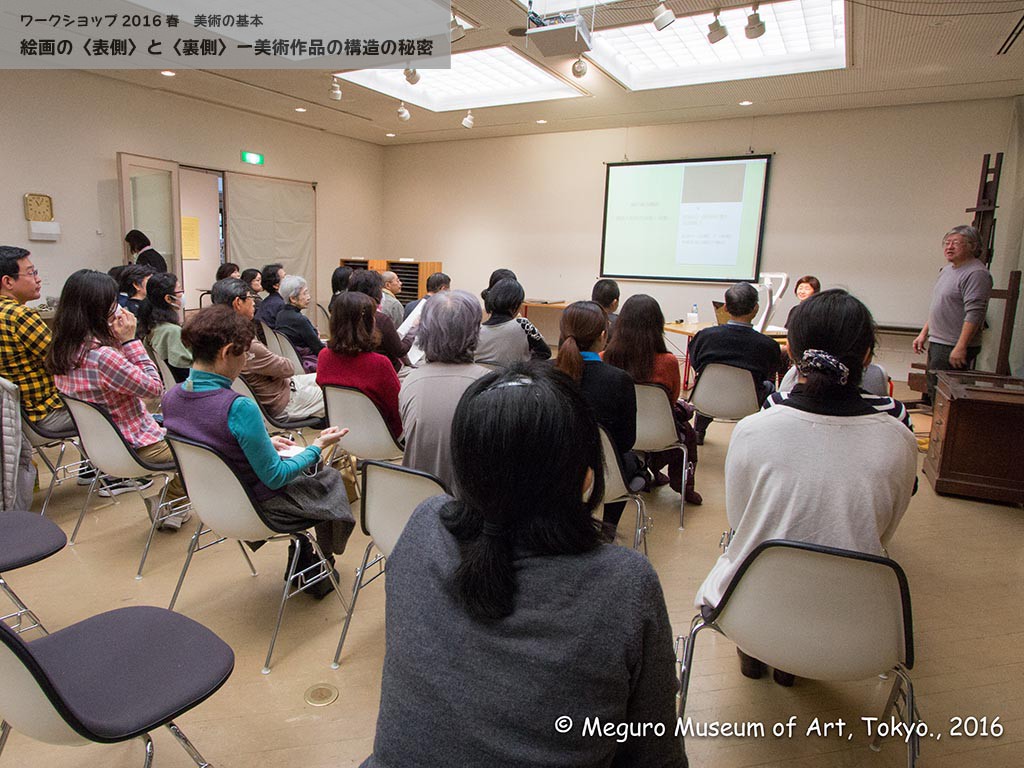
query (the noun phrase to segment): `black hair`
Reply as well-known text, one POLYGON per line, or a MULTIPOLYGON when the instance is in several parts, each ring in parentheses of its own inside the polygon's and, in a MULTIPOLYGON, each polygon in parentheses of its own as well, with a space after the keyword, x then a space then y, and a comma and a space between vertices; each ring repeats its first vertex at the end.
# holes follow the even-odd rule
POLYGON ((234 272, 239 271, 239 267, 237 264, 230 262, 225 262, 218 266, 215 275, 215 282, 232 276, 234 272))
POLYGON ((261 271, 253 268, 249 268, 242 271, 240 275, 240 279, 245 282, 246 286, 251 286, 252 281, 259 275, 261 276, 261 271))
POLYGON ((451 278, 446 274, 442 272, 437 272, 430 275, 426 281, 425 286, 427 293, 435 293, 445 288, 451 287, 451 278))
POLYGON ((244 300, 250 297, 251 291, 248 285, 242 279, 230 277, 219 280, 212 285, 211 292, 211 300, 214 305, 233 305, 233 301, 237 298, 244 300))
POLYGON ((441 512, 442 522, 458 543, 460 562, 450 580, 451 592, 472 618, 481 621, 499 620, 515 611, 516 579, 512 552, 517 549, 541 556, 582 554, 599 546, 604 536, 602 525, 591 516, 605 495, 601 443, 596 420, 579 391, 568 377, 544 363, 526 363, 483 376, 467 389, 456 408, 452 426, 452 465, 458 500, 450 501, 441 512), (585 500, 583 496, 588 469, 593 472, 593 487, 585 500))
POLYGON ((157 272, 151 276, 147 284, 146 297, 139 306, 137 334, 139 338, 144 338, 159 324, 167 322, 175 324, 181 324, 178 310, 167 303, 167 297, 173 295, 178 279, 174 274, 165 272, 157 272))
POLYGON ((349 278, 348 291, 362 293, 369 296, 380 305, 383 294, 383 281, 379 273, 372 270, 361 269, 354 271, 349 278))
POLYGON ((127 265, 120 269, 119 273, 115 278, 118 282, 120 292, 132 297, 136 290, 136 285, 142 282, 146 277, 155 274, 155 270, 151 267, 147 265, 131 264, 133 265, 127 265))
POLYGON ((0 246, 0 278, 5 277, 10 277, 17 279, 20 269, 18 262, 26 257, 30 256, 30 252, 23 248, 12 246, 0 246))
POLYGON ((788 329, 788 344, 791 357, 806 380, 805 391, 809 396, 826 397, 844 388, 858 389, 862 378, 865 355, 875 346, 875 325, 871 313, 861 301, 843 289, 830 289, 810 296, 793 310, 788 329), (821 351, 834 358, 847 369, 846 385, 840 383, 840 371, 828 365, 824 370, 805 365, 805 353, 809 350, 821 351))
POLYGON ((52 374, 66 374, 79 365, 84 345, 91 339, 95 339, 105 346, 120 347, 120 343, 109 327, 111 307, 116 307, 118 288, 113 278, 106 274, 95 270, 83 269, 75 272, 68 278, 63 287, 53 323, 53 340, 47 353, 45 364, 46 370, 52 374))
POLYGON ((125 236, 124 240, 129 246, 132 253, 134 254, 151 245, 150 239, 142 232, 136 229, 131 229, 125 236))
POLYGON ((513 315, 523 302, 525 295, 522 285, 515 278, 506 278, 499 281, 486 291, 484 298, 486 311, 491 314, 513 315))
POLYGON ((490 276, 488 284, 488 288, 481 292, 481 297, 486 303, 489 292, 499 281, 507 279, 517 280, 516 274, 510 269, 500 268, 493 271, 490 276))
POLYGON ((797 289, 803 284, 807 284, 811 286, 814 292, 817 293, 821 291, 821 285, 819 279, 812 275, 804 275, 797 280, 794 286, 794 294, 796 294, 797 289))
POLYGON ((750 283, 740 282, 730 287, 725 293, 725 303, 726 309, 731 316, 741 317, 748 315, 755 311, 758 301, 758 292, 750 283))
POLYGON ((607 331, 608 321, 606 312, 598 303, 591 301, 579 301, 571 304, 563 311, 560 322, 560 340, 555 366, 577 382, 581 381, 584 368, 584 362, 581 353, 591 349, 603 333, 607 331))
POLYGON ((350 267, 344 266, 340 266, 334 269, 331 278, 331 283, 332 293, 339 293, 347 290, 350 277, 354 270, 350 267))
POLYGON ((668 352, 664 337, 664 315, 657 300, 645 293, 632 296, 623 304, 614 330, 614 334, 605 351, 603 358, 606 363, 625 370, 637 382, 651 382, 656 355, 668 352))
POLYGON ((283 269, 283 265, 278 263, 272 263, 264 266, 261 272, 261 281, 263 289, 269 293, 273 293, 277 292, 281 279, 278 275, 279 270, 283 269))
POLYGON ((614 302, 620 298, 620 290, 618 285, 614 280, 608 279, 600 279, 594 285, 592 291, 592 300, 607 310, 609 310, 614 302))

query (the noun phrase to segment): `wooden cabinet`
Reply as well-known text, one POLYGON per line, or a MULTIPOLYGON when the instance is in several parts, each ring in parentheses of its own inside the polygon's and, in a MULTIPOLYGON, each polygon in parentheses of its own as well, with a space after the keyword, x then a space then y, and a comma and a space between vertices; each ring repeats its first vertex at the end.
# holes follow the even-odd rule
POLYGON ((343 259, 339 262, 339 266, 347 266, 354 269, 366 268, 380 272, 389 271, 395 272, 404 284, 397 297, 404 304, 426 295, 426 281, 429 276, 442 270, 442 262, 395 261, 355 259, 343 259))
POLYGON ((940 372, 933 411, 933 422, 924 471, 936 492, 1004 502, 1024 503, 1024 380, 971 372, 940 372))

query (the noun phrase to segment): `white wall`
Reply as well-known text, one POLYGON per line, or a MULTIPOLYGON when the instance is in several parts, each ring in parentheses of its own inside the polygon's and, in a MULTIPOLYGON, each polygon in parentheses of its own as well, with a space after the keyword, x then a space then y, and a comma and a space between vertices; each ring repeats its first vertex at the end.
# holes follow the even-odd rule
POLYGON ((181 168, 179 175, 181 217, 196 217, 199 221, 199 260, 182 260, 182 281, 185 292, 186 307, 190 309, 198 308, 202 291, 210 288, 214 281, 217 269, 220 265, 219 205, 218 174, 181 168))
POLYGON ((118 151, 177 161, 182 164, 318 182, 318 299, 324 303, 330 294, 330 274, 340 258, 380 253, 382 230, 383 150, 376 146, 96 76, 81 72, 0 71, 5 116, 0 122, 0 165, 3 183, 0 192, 0 243, 28 247, 44 279, 43 296, 57 294, 67 276, 82 266, 104 270, 122 261, 116 159, 118 151), (40 192, 52 195, 56 217, 64 232, 58 243, 29 243, 21 198, 27 192, 40 192), (262 169, 240 163, 240 149, 260 150, 268 160, 262 169))
MULTIPOLYGON (((606 162, 714 156, 774 152, 769 188, 762 270, 817 274, 825 286, 843 285, 865 300, 881 323, 921 324, 926 316, 935 272, 944 264, 939 241, 950 226, 971 221, 964 209, 975 203, 982 154, 1005 149, 1010 128, 1010 99, 791 115, 662 126, 443 143, 389 148, 385 157, 385 215, 391 226, 385 231, 383 257, 440 260, 456 286, 479 292, 493 267, 515 269, 531 298, 586 299, 599 270, 606 162)), ((680 318, 695 301, 703 314, 725 289, 722 285, 621 282, 625 296, 643 291, 659 299, 668 319, 680 318)), ((789 294, 775 317, 782 320, 795 299, 789 294)))

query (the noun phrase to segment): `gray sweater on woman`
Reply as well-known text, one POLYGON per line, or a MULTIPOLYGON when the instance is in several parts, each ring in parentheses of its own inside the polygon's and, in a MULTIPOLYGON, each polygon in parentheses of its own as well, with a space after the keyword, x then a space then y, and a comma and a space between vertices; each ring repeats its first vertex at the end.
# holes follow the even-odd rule
POLYGON ((448 497, 441 496, 422 502, 407 525, 387 563, 386 648, 380 709, 373 753, 363 767, 446 766, 493 768, 500 766, 659 766, 686 767, 682 738, 674 738, 676 681, 671 629, 658 577, 649 562, 635 551, 607 544, 582 555, 546 556, 516 555, 515 564, 517 591, 513 615, 485 624, 470 618, 449 589, 449 580, 459 562, 458 545, 438 516, 448 497), (622 741, 591 732, 595 721, 602 728, 608 725, 662 723, 665 736, 627 737, 622 741), (566 733, 555 728, 560 717, 572 718, 566 733))

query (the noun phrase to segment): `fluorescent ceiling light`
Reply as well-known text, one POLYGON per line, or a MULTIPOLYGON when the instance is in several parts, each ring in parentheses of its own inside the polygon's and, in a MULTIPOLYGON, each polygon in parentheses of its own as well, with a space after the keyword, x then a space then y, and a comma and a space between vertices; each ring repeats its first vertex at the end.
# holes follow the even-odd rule
MULTIPOLYGON (((567 12, 575 13, 578 9, 580 14, 589 17, 589 13, 595 4, 592 0, 533 0, 533 11, 537 13, 542 17, 558 13, 567 12)), ((596 3, 597 7, 611 4, 620 0, 603 0, 596 3)), ((526 10, 529 5, 529 0, 516 0, 526 10)))
MULTIPOLYGON (((767 32, 755 39, 733 34, 712 46, 706 36, 708 27, 715 17, 713 13, 682 17, 674 24, 660 32, 650 23, 593 32, 593 50, 587 56, 632 91, 845 68, 846 63, 844 3, 840 0, 784 0, 779 2, 760 6, 758 10, 767 32)), ((739 29, 747 24, 747 7, 721 10, 719 19, 723 25, 739 29)))
POLYGON ((400 69, 360 70, 335 74, 340 78, 434 112, 470 109, 578 97, 584 95, 582 91, 553 75, 511 47, 498 47, 452 54, 450 69, 423 69, 418 71, 420 82, 414 87, 407 83, 400 69))

